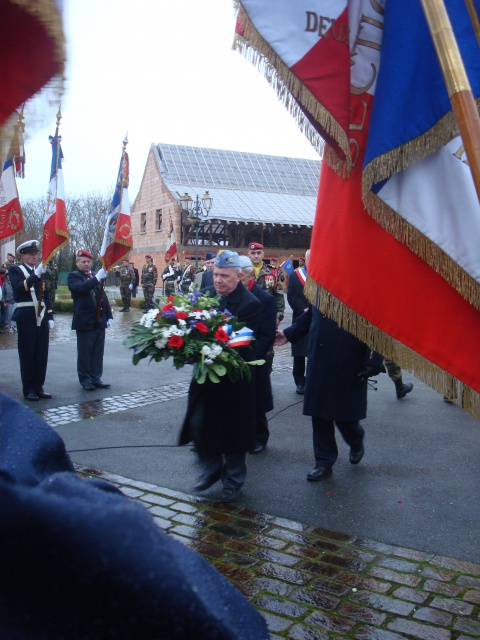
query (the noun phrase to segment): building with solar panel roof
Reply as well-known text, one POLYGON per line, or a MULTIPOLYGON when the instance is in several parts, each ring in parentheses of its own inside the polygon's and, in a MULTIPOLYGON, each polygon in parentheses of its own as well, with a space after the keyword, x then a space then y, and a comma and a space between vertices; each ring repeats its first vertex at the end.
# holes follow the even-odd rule
POLYGON ((172 241, 171 224, 173 228, 178 258, 181 263, 195 255, 198 238, 198 256, 202 259, 207 251, 216 252, 225 248, 245 254, 249 242, 259 242, 265 246, 265 257, 276 256, 280 263, 290 257, 302 256, 309 247, 315 211, 321 161, 206 148, 166 144, 153 144, 150 149, 140 188, 131 209, 134 246, 131 256, 136 263, 142 261, 145 254, 151 254, 159 267, 165 263, 165 254, 172 241), (196 226, 195 220, 184 211, 178 201, 187 193, 196 203, 197 195, 200 203, 206 190, 213 199, 213 205, 208 216, 201 216, 196 226))

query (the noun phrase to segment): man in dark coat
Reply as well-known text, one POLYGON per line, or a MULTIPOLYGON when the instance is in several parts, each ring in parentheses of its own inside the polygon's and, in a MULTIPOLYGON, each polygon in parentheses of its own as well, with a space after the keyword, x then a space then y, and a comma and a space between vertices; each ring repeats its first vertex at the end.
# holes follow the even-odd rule
POLYGON ((213 286, 213 270, 216 257, 216 254, 212 252, 206 252, 205 259, 205 270, 202 275, 199 288, 203 289, 207 287, 213 286))
POLYGON ((110 385, 102 382, 105 335, 105 329, 113 324, 113 317, 107 295, 100 284, 106 277, 106 271, 102 268, 95 274, 91 274, 92 254, 84 249, 79 249, 76 255, 77 270, 69 273, 67 281, 73 300, 73 314, 72 329, 77 331, 77 371, 80 384, 85 390, 92 391, 98 388, 107 389, 110 385), (100 313, 98 317, 100 290, 102 294, 100 306, 100 313))
POLYGON ((126 497, 114 486, 97 478, 85 479, 77 476, 60 436, 41 417, 0 392, 0 557, 3 579, 0 585, 0 635, 1 639, 70 640, 132 640, 176 640, 197 639, 220 640, 268 640, 269 634, 264 619, 232 584, 196 552, 164 533, 144 507, 126 497))
MULTIPOLYGON (((266 359, 268 353, 272 348, 276 332, 277 309, 274 298, 266 291, 260 288, 255 282, 253 264, 248 256, 240 256, 239 260, 242 268, 242 282, 246 289, 252 293, 262 304, 261 326, 255 342, 255 351, 257 359, 266 359)), ((262 365, 256 366, 255 371, 256 438, 255 447, 248 453, 257 454, 265 450, 270 436, 266 413, 273 410, 273 397, 270 376, 270 370, 266 362, 262 365)))
POLYGON ((22 264, 10 266, 9 271, 10 280, 16 305, 12 320, 17 323, 18 345, 23 392, 25 398, 30 401, 37 401, 41 399, 51 399, 51 394, 45 392, 43 386, 45 381, 48 357, 49 341, 49 330, 54 327, 50 299, 46 290, 42 293, 41 311, 38 315, 38 301, 40 296, 41 278, 47 269, 41 264, 35 267, 40 247, 40 243, 36 240, 30 240, 20 245, 17 249, 22 264))
POLYGON ((135 267, 134 262, 130 261, 130 265, 133 270, 134 274, 134 280, 132 293, 132 297, 135 298, 137 297, 137 291, 139 284, 140 281, 139 276, 139 270, 135 267))
MULTIPOLYGON (((255 447, 255 367, 251 367, 251 381, 244 378, 234 382, 230 381, 227 376, 222 377, 219 383, 212 383, 208 378, 202 385, 192 380, 189 391, 187 412, 180 437, 180 444, 186 444, 193 439, 203 473, 194 488, 199 491, 207 490, 220 479, 223 485, 221 500, 226 503, 236 500, 246 477, 245 453, 255 447)), ((241 283, 241 272, 238 253, 227 250, 217 256, 214 269, 214 286, 220 302, 219 309, 229 311, 254 332, 254 337, 258 335, 261 319, 261 304, 241 283)), ((255 359, 255 351, 247 347, 241 347, 238 352, 247 362, 255 359)))
MULTIPOLYGON (((304 294, 304 287, 306 280, 308 264, 308 259, 310 251, 308 250, 305 255, 306 265, 298 268, 290 275, 288 284, 287 295, 287 299, 292 311, 292 322, 295 323, 296 321, 308 307, 309 303, 304 294)), ((307 334, 291 345, 291 354, 293 358, 293 375, 296 387, 296 393, 302 395, 305 389, 305 360, 308 354, 308 334, 307 334)))
POLYGON ((385 371, 381 355, 372 353, 366 345, 325 316, 315 307, 309 306, 308 310, 301 315, 296 323, 282 331, 277 332, 276 344, 285 344, 287 340, 293 343, 305 334, 309 333, 308 359, 303 414, 312 416, 313 444, 316 466, 307 474, 307 479, 311 481, 323 480, 332 474, 332 468, 338 457, 338 451, 335 436, 335 424, 350 448, 350 464, 358 464, 364 456, 364 430, 359 421, 366 417, 368 377, 385 371))

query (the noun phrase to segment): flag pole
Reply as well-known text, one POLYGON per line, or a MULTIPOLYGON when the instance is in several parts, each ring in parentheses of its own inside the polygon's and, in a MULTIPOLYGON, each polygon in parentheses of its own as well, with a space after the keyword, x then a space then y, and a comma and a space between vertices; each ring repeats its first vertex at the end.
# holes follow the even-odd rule
POLYGON ((480 118, 477 107, 465 69, 446 8, 443 0, 421 0, 422 5, 437 54, 459 129, 478 198, 480 202, 480 118))
MULTIPOLYGON (((59 151, 60 147, 58 143, 58 135, 59 131, 60 121, 62 117, 61 110, 61 103, 59 109, 56 116, 56 125, 55 138, 57 142, 56 149, 55 168, 55 172, 58 182, 58 169, 59 151)), ((41 315, 42 304, 44 288, 44 274, 42 274, 40 280, 40 284, 38 300, 38 307, 37 314, 39 318, 41 315)), ((43 263, 43 245, 42 247, 42 265, 43 263)), ((55 200, 57 196, 57 190, 55 193, 55 200)))

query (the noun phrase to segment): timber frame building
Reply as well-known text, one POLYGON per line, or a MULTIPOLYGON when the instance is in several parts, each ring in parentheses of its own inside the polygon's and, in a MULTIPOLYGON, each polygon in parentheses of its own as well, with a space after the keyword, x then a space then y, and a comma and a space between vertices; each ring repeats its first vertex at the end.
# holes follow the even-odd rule
POLYGON ((149 153, 140 188, 131 209, 133 240, 134 246, 130 258, 138 268, 143 263, 145 254, 151 254, 160 270, 165 266, 165 253, 170 243, 170 219, 173 226, 178 256, 181 263, 195 255, 196 233, 194 221, 182 212, 178 199, 187 192, 194 200, 207 190, 213 198, 213 206, 208 217, 201 217, 198 229, 198 256, 203 259, 206 251, 216 252, 226 248, 246 254, 249 242, 259 242, 265 246, 265 257, 276 256, 280 263, 291 256, 303 256, 309 246, 314 219, 321 161, 194 147, 165 144, 152 144, 149 153))

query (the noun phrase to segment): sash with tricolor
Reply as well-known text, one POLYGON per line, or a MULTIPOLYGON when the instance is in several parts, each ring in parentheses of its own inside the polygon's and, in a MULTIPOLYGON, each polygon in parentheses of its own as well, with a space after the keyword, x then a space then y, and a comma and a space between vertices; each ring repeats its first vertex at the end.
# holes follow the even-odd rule
POLYGON ((250 345, 253 338, 253 331, 247 327, 245 327, 233 333, 232 332, 231 337, 226 346, 232 347, 236 348, 250 345))

